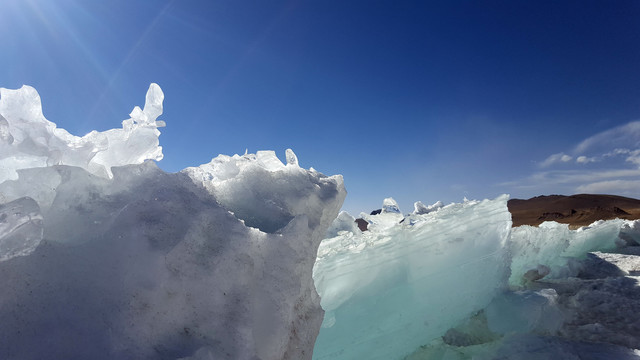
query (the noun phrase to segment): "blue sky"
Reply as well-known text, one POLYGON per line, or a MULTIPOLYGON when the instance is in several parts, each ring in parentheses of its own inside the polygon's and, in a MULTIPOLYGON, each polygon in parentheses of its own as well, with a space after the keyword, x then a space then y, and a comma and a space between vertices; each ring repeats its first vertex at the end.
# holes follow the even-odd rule
POLYGON ((159 83, 165 94, 165 122, 160 141, 166 155, 159 165, 169 172, 210 161, 213 156, 273 149, 282 159, 286 148, 294 149, 303 167, 313 167, 327 174, 343 174, 348 192, 345 209, 353 213, 380 207, 383 197, 394 196, 404 211, 410 211, 413 202, 458 201, 464 198, 486 198, 508 193, 515 197, 583 192, 610 193, 640 197, 640 124, 633 121, 640 119, 640 1, 330 1, 0 0, 0 87, 17 88, 26 83, 40 92, 46 117, 76 135, 118 127, 135 105, 142 105, 149 82, 159 83))

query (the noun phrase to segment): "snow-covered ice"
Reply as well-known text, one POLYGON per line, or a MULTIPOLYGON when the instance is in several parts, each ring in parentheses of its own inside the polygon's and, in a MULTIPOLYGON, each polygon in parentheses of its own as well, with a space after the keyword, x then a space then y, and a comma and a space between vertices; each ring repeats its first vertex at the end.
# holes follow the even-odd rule
POLYGON ((17 170, 56 165, 78 166, 98 176, 111 177, 111 167, 132 164, 139 164, 149 159, 158 160, 163 158, 158 138, 160 134, 158 128, 164 126, 164 122, 155 120, 162 112, 163 92, 157 84, 151 84, 146 96, 146 102, 143 110, 136 106, 130 114, 131 118, 123 121, 121 129, 113 129, 102 132, 93 131, 81 137, 72 135, 46 119, 42 112, 40 96, 34 88, 25 85, 19 90, 0 89, 0 182, 18 179, 17 170))
POLYGON ((33 88, 0 91, 1 159, 0 204, 0 359, 16 359, 309 359, 323 314, 311 276, 318 245, 340 209, 346 193, 340 176, 328 177, 316 171, 299 168, 294 151, 286 151, 287 165, 280 162, 273 152, 218 157, 209 164, 172 174, 161 171, 152 160, 161 158, 157 117, 162 113, 162 93, 158 85, 151 85, 144 110, 136 107, 122 128, 76 138, 42 117, 39 97, 33 88))

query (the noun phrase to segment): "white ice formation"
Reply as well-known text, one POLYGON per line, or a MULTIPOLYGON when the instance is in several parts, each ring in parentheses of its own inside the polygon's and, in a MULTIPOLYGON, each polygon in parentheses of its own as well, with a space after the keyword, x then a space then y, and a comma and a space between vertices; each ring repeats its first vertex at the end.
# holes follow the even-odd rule
POLYGON ((418 201, 414 203, 414 213, 417 214, 425 214, 430 212, 435 211, 444 206, 444 204, 440 201, 428 206, 424 205, 421 201, 418 201))
POLYGON ((158 138, 160 134, 158 127, 164 127, 164 122, 155 120, 162 112, 163 92, 157 84, 151 84, 146 96, 146 102, 143 110, 136 106, 130 114, 131 118, 122 122, 122 129, 114 129, 103 132, 93 131, 82 137, 72 135, 44 117, 42 110, 40 97, 34 88, 25 85, 19 90, 0 89, 0 183, 6 180, 14 180, 18 178, 16 170, 57 165, 65 165, 81 167, 93 174, 105 177, 111 177, 111 167, 133 164, 140 164, 148 159, 159 160, 163 157, 158 138))
POLYGON ((0 91, 0 285, 0 359, 309 359, 323 315, 311 276, 318 245, 341 206, 345 196, 342 178, 300 168, 292 150, 286 152, 287 164, 282 164, 271 151, 232 157, 219 156, 209 164, 172 174, 165 173, 152 161, 161 158, 157 116, 162 113, 162 91, 152 83, 144 110, 136 107, 121 129, 75 137, 43 118, 39 98, 33 88, 0 91))
POLYGON ((186 168, 183 172, 207 189, 216 199, 219 204, 233 212, 237 218, 244 220, 246 225, 260 229, 266 232, 274 232, 286 226, 295 216, 305 216, 313 228, 321 224, 330 224, 336 216, 336 209, 327 206, 327 201, 339 197, 335 186, 336 178, 342 183, 341 177, 327 178, 313 169, 307 170, 299 167, 296 156, 290 148, 286 150, 287 165, 283 164, 273 151, 259 151, 255 154, 236 155, 232 156, 220 155, 213 159, 210 163, 195 167, 186 168))

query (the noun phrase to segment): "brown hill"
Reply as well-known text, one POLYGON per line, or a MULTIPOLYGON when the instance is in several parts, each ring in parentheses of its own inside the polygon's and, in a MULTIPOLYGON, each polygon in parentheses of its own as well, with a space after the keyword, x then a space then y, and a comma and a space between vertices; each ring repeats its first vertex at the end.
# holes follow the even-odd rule
POLYGON ((540 196, 525 200, 521 199, 512 199, 508 201, 508 207, 513 219, 513 226, 528 225, 536 226, 545 221, 554 221, 569 224, 571 228, 575 228, 588 225, 598 220, 606 220, 618 218, 631 220, 640 219, 640 200, 620 196, 608 195, 578 194, 579 195, 566 196, 560 195, 540 196))

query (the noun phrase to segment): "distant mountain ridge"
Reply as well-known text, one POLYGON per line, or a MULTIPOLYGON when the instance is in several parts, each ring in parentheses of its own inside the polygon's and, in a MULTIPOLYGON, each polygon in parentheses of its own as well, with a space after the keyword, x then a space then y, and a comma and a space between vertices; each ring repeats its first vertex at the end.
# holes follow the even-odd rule
POLYGON ((626 197, 611 195, 585 194, 578 194, 569 196, 559 195, 538 196, 528 199, 512 199, 508 201, 508 208, 512 215, 513 226, 529 225, 536 226, 545 221, 553 221, 568 224, 573 228, 588 225, 598 220, 606 220, 618 218, 630 220, 640 219, 640 200, 626 197))

